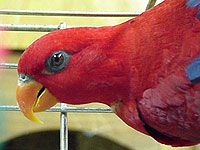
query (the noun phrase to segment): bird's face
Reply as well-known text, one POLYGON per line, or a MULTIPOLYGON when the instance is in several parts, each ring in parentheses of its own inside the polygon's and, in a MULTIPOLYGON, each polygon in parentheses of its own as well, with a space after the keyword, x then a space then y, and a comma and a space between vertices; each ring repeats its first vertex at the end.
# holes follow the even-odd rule
MULTIPOLYGON (((19 77, 16 97, 21 110, 28 119, 36 122, 40 122, 33 114, 33 112, 38 112, 43 111, 53 106, 58 102, 63 102, 73 104, 82 104, 96 101, 97 102, 102 102, 107 104, 111 101, 118 98, 128 90, 120 85, 126 81, 123 68, 117 68, 121 62, 116 60, 119 57, 113 58, 111 53, 107 52, 107 47, 102 38, 109 38, 108 36, 104 36, 105 32, 99 32, 95 33, 95 31, 100 29, 93 28, 95 29, 86 28, 83 33, 82 27, 76 29, 69 29, 56 31, 42 37, 27 48, 21 57, 18 66, 18 71, 19 77)), ((104 28, 99 30, 105 30, 104 28)))

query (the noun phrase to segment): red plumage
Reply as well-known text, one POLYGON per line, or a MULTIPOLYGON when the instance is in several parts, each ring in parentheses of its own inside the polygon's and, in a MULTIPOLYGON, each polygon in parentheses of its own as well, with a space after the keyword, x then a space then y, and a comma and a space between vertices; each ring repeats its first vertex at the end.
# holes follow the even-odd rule
POLYGON ((186 67, 200 55, 200 22, 197 16, 198 7, 189 8, 186 4, 188 0, 167 0, 137 17, 119 25, 107 27, 91 28, 75 28, 56 31, 45 35, 28 47, 20 59, 18 69, 19 74, 27 74, 43 85, 55 96, 62 102, 73 104, 82 104, 92 102, 100 102, 108 105, 114 108, 115 113, 130 126, 141 132, 151 136, 160 142, 174 146, 184 146, 196 144, 200 142, 200 86, 198 83, 193 86, 187 76, 186 67), (66 68, 60 72, 49 74, 44 73, 46 69, 45 60, 55 51, 62 50, 71 55, 66 68))

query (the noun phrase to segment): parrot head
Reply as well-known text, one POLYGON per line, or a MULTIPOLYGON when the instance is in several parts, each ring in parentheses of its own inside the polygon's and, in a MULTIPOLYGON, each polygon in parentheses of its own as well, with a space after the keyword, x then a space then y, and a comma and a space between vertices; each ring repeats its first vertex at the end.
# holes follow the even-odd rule
MULTIPOLYGON (((36 122, 40 122, 34 115, 33 113, 43 111, 53 106, 58 102, 62 102, 70 104, 83 104, 93 102, 102 102, 108 105, 115 100, 119 99, 126 95, 127 89, 125 83, 127 82, 125 66, 125 61, 123 61, 124 56, 119 54, 115 55, 113 51, 112 41, 111 37, 114 32, 114 27, 108 27, 94 28, 86 27, 84 28, 74 28, 54 31, 40 38, 27 48, 21 57, 18 64, 18 72, 19 76, 18 81, 18 86, 16 92, 16 96, 20 109, 28 119, 36 122)), ((118 48, 116 45, 115 52, 118 48)))

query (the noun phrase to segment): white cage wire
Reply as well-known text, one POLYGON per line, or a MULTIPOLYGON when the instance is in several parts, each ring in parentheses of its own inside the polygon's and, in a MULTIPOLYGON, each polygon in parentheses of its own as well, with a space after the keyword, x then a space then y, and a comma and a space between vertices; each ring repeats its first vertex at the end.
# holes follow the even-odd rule
MULTIPOLYGON (((23 15, 44 16, 64 16, 95 17, 135 17, 142 13, 143 12, 90 12, 68 11, 53 11, 31 10, 16 10, 4 9, 0 9, 0 14, 9 15, 23 15)), ((61 102, 60 107, 53 107, 45 111, 48 112, 60 112, 60 150, 68 150, 68 137, 67 114, 68 112, 89 113, 112 113, 112 110, 109 108, 92 108, 72 107, 68 107, 67 104, 62 103, 61 102)), ((46 25, 18 24, 0 24, 0 28, 1 28, 5 31, 25 31, 44 32, 49 32, 57 30, 67 28, 76 27, 78 26, 67 26, 66 23, 61 23, 58 25, 46 25)), ((10 105, 0 105, 0 111, 20 111, 19 107, 18 106, 10 105)), ((9 63, 0 63, 0 69, 17 69, 17 64, 9 63)), ((149 0, 146 9, 148 9, 154 6, 156 2, 156 0, 149 0)))

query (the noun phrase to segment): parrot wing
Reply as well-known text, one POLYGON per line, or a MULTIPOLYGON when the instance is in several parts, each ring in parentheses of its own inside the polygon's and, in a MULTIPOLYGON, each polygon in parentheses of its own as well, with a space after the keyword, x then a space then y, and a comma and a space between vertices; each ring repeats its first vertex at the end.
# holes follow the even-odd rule
POLYGON ((185 70, 178 71, 175 73, 170 75, 154 88, 148 89, 143 93, 143 97, 138 103, 139 107, 140 115, 142 119, 146 124, 148 128, 145 128, 149 134, 158 140, 158 141, 166 143, 166 137, 163 142, 155 133, 161 133, 166 136, 169 140, 167 142, 174 146, 185 145, 189 145, 195 142, 193 141, 199 142, 200 136, 200 132, 199 128, 200 124, 200 89, 200 58, 196 58, 191 64, 187 66, 185 70), (173 141, 169 138, 174 138, 176 142, 173 145, 173 141), (183 139, 183 141, 177 142, 178 138, 183 139))

